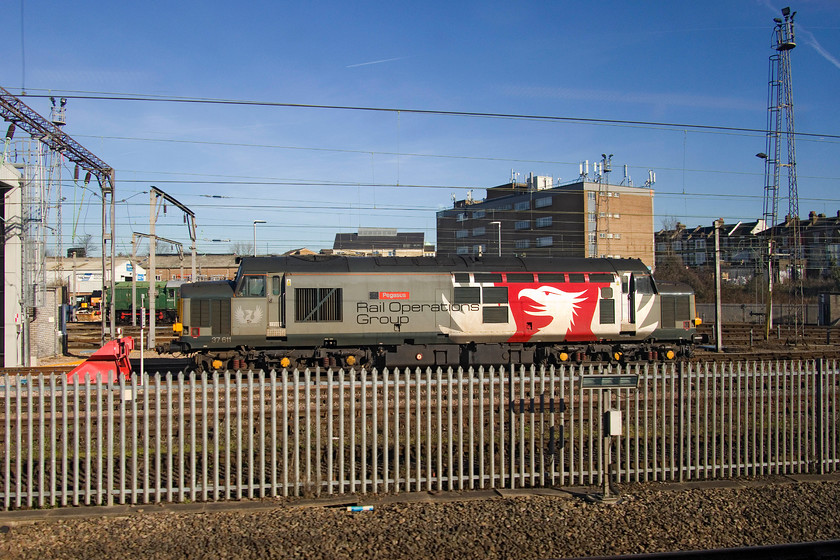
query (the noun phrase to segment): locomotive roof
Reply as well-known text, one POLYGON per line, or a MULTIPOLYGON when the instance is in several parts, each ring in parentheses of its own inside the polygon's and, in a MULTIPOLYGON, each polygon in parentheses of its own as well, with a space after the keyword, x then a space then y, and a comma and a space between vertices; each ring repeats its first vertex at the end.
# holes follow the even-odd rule
POLYGON ((609 272, 630 271, 640 273, 650 272, 640 259, 584 258, 530 258, 485 256, 479 257, 463 256, 411 257, 352 257, 328 255, 294 255, 279 257, 243 257, 240 261, 240 274, 261 274, 273 272, 312 273, 366 273, 370 272, 391 273, 425 272, 609 272))

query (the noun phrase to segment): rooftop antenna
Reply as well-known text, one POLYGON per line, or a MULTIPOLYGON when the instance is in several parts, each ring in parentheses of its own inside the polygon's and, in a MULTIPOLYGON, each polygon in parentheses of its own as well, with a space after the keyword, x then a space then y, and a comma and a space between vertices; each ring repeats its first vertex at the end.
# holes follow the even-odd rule
POLYGON ((623 167, 624 171, 624 177, 621 183, 621 185, 633 186, 632 180, 629 175, 629 166, 625 164, 623 167))

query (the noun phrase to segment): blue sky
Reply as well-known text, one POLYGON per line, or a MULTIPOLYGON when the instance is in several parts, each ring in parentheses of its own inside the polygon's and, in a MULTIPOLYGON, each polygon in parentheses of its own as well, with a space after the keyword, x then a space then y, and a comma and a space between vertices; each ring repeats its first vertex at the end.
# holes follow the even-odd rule
MULTIPOLYGON (((17 95, 25 88, 28 106, 48 117, 48 94, 68 97, 66 132, 115 169, 119 251, 130 252, 130 231, 148 232, 148 188, 153 184, 196 211, 200 252, 225 252, 234 243, 251 244, 255 218, 259 251, 277 253, 296 247, 329 248, 336 233, 356 231, 358 227, 389 227, 424 232, 428 241, 435 241, 435 210, 451 206, 452 196, 483 198, 485 188, 508 182, 512 173, 548 175, 566 182, 578 176, 579 162, 614 153, 612 183, 621 181, 624 164, 638 187, 656 171, 654 228, 672 219, 691 225, 756 220, 763 212, 763 162, 754 156, 766 148, 762 133, 700 131, 680 124, 759 129, 766 127, 768 66, 773 20, 787 4, 796 12, 797 47, 791 55, 797 133, 840 135, 840 1, 813 0, 790 4, 764 0, 689 2, 382 2, 144 2, 78 2, 61 6, 38 0, 10 0, 4 8, 4 56, 0 58, 0 85, 17 95), (416 113, 411 110, 482 113, 666 123, 676 126, 576 123, 566 121, 416 113), (168 101, 175 98, 397 109, 401 112, 168 101), (123 101, 82 98, 116 94, 158 98, 162 101, 123 101)), ((840 209, 840 138, 799 137, 796 147, 801 216, 812 210, 832 215, 840 209)), ((99 206, 81 207, 69 164, 65 170, 64 247, 70 246, 68 216, 82 214, 76 233, 99 234, 99 206)), ((171 212, 158 220, 158 235, 189 242, 180 214, 171 212)))

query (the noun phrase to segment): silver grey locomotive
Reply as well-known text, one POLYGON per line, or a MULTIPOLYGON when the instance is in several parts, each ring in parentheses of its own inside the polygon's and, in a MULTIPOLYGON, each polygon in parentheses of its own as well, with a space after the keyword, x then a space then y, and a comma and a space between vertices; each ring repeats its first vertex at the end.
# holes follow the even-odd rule
POLYGON ((182 284, 176 341, 158 347, 158 352, 180 352, 192 356, 196 369, 313 367, 399 367, 412 366, 583 362, 589 360, 669 360, 689 356, 698 340, 694 294, 686 285, 657 285, 642 262, 635 259, 514 258, 496 257, 349 257, 316 255, 242 258, 235 280, 182 284))

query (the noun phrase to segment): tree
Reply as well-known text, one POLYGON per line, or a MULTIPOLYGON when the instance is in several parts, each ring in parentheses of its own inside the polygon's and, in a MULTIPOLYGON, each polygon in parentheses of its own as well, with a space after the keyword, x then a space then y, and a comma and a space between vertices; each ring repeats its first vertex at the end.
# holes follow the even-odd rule
POLYGON ((82 249, 85 256, 89 256, 93 251, 94 247, 93 240, 93 236, 90 234, 85 234, 81 236, 76 236, 74 240, 74 247, 82 249))
POLYGON ((253 244, 246 242, 241 241, 237 241, 232 243, 230 247, 233 254, 241 256, 246 255, 253 255, 254 249, 253 244))

